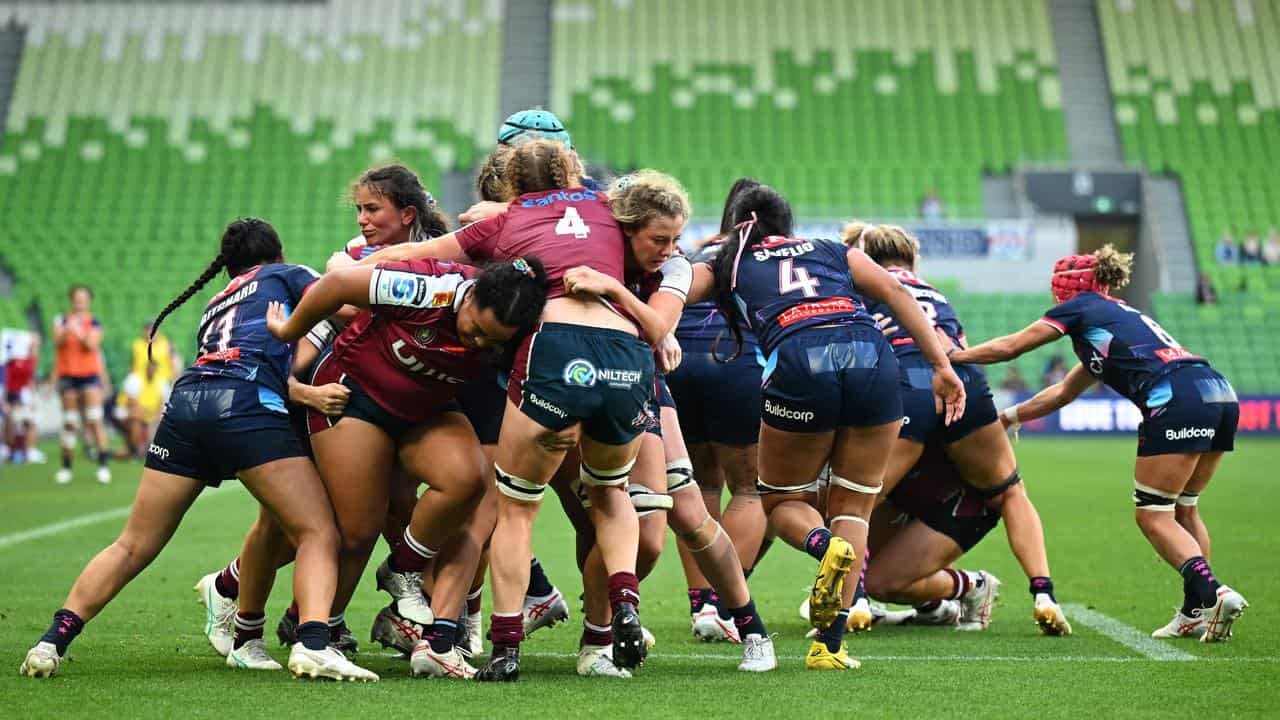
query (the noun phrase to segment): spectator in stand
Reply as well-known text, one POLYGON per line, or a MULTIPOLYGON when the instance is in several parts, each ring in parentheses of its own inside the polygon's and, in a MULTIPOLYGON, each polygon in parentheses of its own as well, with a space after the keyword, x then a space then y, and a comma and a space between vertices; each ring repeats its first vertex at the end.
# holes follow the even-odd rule
POLYGON ((1206 272, 1199 273, 1196 291, 1196 303, 1203 305, 1215 304, 1217 302, 1216 291, 1209 276, 1206 272))
POLYGON ((1258 235, 1256 230, 1251 229, 1248 233, 1241 247, 1240 258, 1241 264, 1262 263, 1262 250, 1258 235))
POLYGON ((1280 264, 1280 231, 1277 231, 1276 227, 1272 226, 1269 230, 1267 239, 1262 249, 1262 257, 1264 262, 1269 265, 1275 265, 1280 264))
POLYGON ((1062 355, 1056 353, 1046 365, 1042 373, 1041 384, 1042 387, 1047 387, 1058 384, 1066 378, 1067 370, 1062 355))
POLYGON ((944 206, 935 189, 930 189, 921 200, 919 208, 920 215, 924 220, 935 221, 942 220, 944 216, 945 212, 944 206))
POLYGON ((1224 229, 1223 233, 1215 247, 1215 257, 1218 263, 1223 265, 1236 263, 1238 260, 1238 253, 1233 238, 1230 233, 1229 229, 1224 229))

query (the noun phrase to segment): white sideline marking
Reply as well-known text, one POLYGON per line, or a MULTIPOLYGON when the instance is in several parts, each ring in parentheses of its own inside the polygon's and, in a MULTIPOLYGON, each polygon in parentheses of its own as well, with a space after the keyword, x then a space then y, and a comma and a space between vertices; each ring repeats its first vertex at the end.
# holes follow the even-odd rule
MULTIPOLYGON (((1164 658, 1066 655, 1019 656, 965 655, 869 655, 853 652, 850 656, 866 661, 903 662, 907 661, 930 662, 1003 662, 1098 663, 1119 664, 1151 662, 1156 659, 1163 662, 1164 658)), ((659 653, 652 656, 656 662, 710 661, 740 662, 742 656, 699 653, 689 654, 683 653, 665 654, 659 653)), ((1218 663, 1253 663, 1280 664, 1280 657, 1255 656, 1245 657, 1199 657, 1188 655, 1186 656, 1199 662, 1218 663)), ((537 658, 577 658, 577 653, 535 652, 522 652, 522 656, 537 658)), ((804 661, 804 655, 777 655, 779 661, 804 661)))
MULTIPOLYGON (((0 537, 0 549, 28 541, 42 538, 61 533, 68 530, 105 521, 127 516, 131 509, 132 505, 91 513, 55 523, 1 536, 0 537)), ((233 494, 214 490, 206 490, 200 497, 227 495, 233 494)))
POLYGON ((1153 660, 1168 661, 1194 661, 1198 658, 1173 646, 1170 642, 1157 640, 1142 632, 1120 621, 1079 604, 1069 604, 1063 606, 1070 618, 1131 649, 1153 660))

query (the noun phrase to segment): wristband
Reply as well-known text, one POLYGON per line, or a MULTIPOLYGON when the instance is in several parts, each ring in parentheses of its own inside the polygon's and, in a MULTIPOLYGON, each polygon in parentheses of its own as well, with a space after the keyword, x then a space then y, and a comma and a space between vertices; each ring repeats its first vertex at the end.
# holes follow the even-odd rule
POLYGON ((1010 423, 1015 425, 1020 424, 1017 408, 1017 404, 1004 409, 1000 414, 1007 419, 1010 423))

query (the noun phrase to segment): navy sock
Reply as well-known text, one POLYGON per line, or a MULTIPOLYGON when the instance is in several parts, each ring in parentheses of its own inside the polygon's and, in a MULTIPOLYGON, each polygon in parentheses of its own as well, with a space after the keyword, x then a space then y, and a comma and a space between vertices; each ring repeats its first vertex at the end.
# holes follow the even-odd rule
POLYGON ((1052 601, 1056 603, 1056 598, 1054 594, 1054 585, 1049 577, 1038 576, 1034 577, 1030 580, 1029 592, 1033 597, 1038 594, 1047 594, 1052 601))
POLYGON ((753 599, 749 599, 746 605, 729 611, 739 632, 739 637, 745 639, 748 635, 755 634, 767 638, 767 631, 756 610, 753 599))
POLYGON ((110 456, 110 451, 106 450, 102 450, 99 454, 98 459, 99 465, 104 467, 108 465, 108 463, 110 456))
POLYGON ((448 620, 441 620, 437 619, 426 632, 425 636, 434 652, 443 653, 449 652, 455 646, 458 628, 458 623, 448 620))
POLYGON ((527 596, 536 597, 544 597, 553 593, 554 589, 536 557, 531 560, 530 579, 526 594, 527 596))
POLYGON ((850 609, 846 608, 840 611, 835 621, 828 627, 820 631, 820 637, 830 652, 835 653, 840 651, 847 624, 850 609))
POLYGON ((707 597, 711 592, 710 588, 691 588, 687 588, 690 605, 690 615, 696 615, 704 604, 708 604, 707 597))
POLYGON ((75 612, 62 608, 55 612, 52 624, 41 638, 41 642, 48 642, 56 646, 59 656, 64 656, 69 645, 82 630, 85 623, 75 612))
POLYGON ((1184 580, 1184 593, 1188 600, 1194 599, 1201 608, 1212 607, 1216 602, 1217 590, 1221 585, 1216 579, 1207 561, 1203 556, 1195 556, 1184 562, 1179 571, 1184 580))
POLYGON ((318 651, 324 650, 328 646, 330 639, 330 630, 327 622, 310 621, 297 626, 297 639, 307 650, 318 651))
POLYGON ((832 536, 830 530, 824 527, 818 527, 810 531, 806 537, 804 543, 806 552, 816 559, 822 561, 832 536))
POLYGON ((723 599, 716 591, 710 590, 708 594, 709 603, 716 608, 718 617, 722 620, 729 620, 732 616, 723 599))

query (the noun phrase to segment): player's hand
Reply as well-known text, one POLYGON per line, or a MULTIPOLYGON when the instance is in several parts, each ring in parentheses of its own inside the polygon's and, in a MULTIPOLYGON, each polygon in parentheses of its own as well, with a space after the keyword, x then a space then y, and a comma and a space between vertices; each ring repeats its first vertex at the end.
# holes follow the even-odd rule
POLYGON ((566 292, 571 293, 586 293, 601 296, 607 295, 615 281, 606 275, 586 266, 578 266, 567 271, 563 277, 563 281, 566 292))
POLYGON ((313 387, 311 407, 328 416, 338 416, 342 414, 349 399, 350 389, 339 383, 330 383, 313 387))
POLYGON ((288 342, 285 333, 287 318, 284 305, 279 302, 273 301, 269 303, 265 318, 267 327, 270 333, 277 338, 288 342))
POLYGON ((491 201, 482 201, 472 205, 468 210, 458 216, 461 224, 468 224, 481 221, 501 214, 507 211, 508 207, 508 203, 503 203, 491 201))
POLYGON ((874 313, 873 317, 877 323, 882 332, 885 337, 890 337, 898 332, 899 328, 894 322, 893 317, 882 313, 874 313))
POLYGON ((660 372, 669 373, 677 369, 682 360, 682 348, 673 334, 668 334, 656 347, 657 368, 660 372))
POLYGON ((337 251, 332 254, 326 264, 326 271, 330 272, 355 265, 358 262, 352 258, 344 251, 337 251))
POLYGON ((942 368, 935 368, 932 381, 932 388, 935 398, 935 407, 937 412, 944 415, 944 424, 949 425, 963 417, 965 407, 966 397, 963 383, 953 369, 949 365, 942 368))

